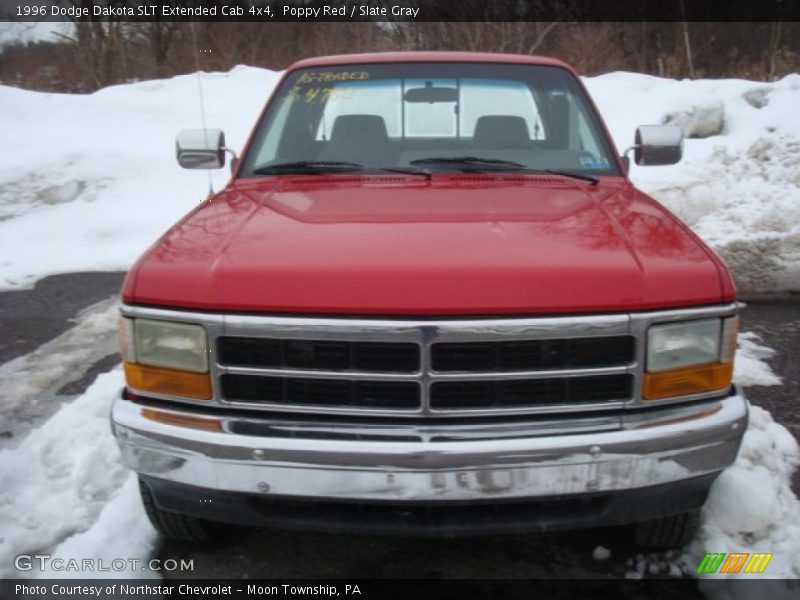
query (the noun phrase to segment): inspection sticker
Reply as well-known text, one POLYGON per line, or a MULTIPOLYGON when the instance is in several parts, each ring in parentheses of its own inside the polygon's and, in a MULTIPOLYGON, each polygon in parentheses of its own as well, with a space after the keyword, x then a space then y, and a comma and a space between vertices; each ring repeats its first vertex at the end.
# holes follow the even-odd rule
POLYGON ((589 157, 581 157, 580 160, 581 166, 586 169, 605 169, 609 168, 609 162, 606 158, 602 157, 597 157, 591 156, 589 157))

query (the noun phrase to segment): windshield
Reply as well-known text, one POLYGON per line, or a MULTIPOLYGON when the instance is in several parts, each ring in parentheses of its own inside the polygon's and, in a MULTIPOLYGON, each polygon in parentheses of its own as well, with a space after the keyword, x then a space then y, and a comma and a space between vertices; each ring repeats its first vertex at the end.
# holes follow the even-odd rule
POLYGON ((240 176, 265 176, 290 173, 340 172, 373 169, 402 169, 429 172, 445 171, 550 170, 591 176, 620 174, 608 142, 573 75, 561 67, 475 63, 390 63, 323 67, 293 71, 276 92, 245 159, 240 176))

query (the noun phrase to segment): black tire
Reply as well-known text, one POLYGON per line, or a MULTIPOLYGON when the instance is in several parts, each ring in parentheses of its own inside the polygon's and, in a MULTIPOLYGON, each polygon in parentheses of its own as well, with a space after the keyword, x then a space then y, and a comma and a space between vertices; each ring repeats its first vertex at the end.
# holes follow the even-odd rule
POLYGON ((636 548, 643 550, 662 550, 682 548, 694 539, 700 527, 701 510, 699 509, 686 513, 678 514, 636 524, 632 526, 633 543, 636 548))
POLYGON ((170 539, 185 542, 202 542, 211 539, 211 528, 208 522, 198 518, 162 510, 156 505, 152 493, 140 477, 139 482, 140 494, 145 511, 151 523, 157 531, 170 539))

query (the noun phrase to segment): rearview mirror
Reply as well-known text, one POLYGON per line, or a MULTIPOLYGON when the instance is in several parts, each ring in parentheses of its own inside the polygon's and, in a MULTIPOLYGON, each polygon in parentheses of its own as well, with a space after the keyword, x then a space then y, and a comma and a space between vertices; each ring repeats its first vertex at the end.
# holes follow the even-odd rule
POLYGON ((458 98, 458 91, 456 88, 444 87, 434 87, 431 81, 427 81, 425 87, 407 89, 404 95, 405 101, 411 103, 434 103, 457 102, 458 98))
POLYGON ((225 144, 224 131, 217 129, 192 129, 179 132, 176 138, 176 157, 180 166, 187 169, 217 169, 223 167, 225 163, 225 144))
POLYGON ((643 166, 674 165, 681 160, 683 147, 683 133, 680 127, 673 125, 644 125, 637 128, 635 136, 634 159, 637 165, 643 166))

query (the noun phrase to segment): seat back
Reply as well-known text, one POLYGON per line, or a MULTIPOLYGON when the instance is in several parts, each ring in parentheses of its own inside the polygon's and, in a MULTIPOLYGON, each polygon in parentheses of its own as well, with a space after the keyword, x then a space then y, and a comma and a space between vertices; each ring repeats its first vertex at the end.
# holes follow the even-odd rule
POLYGON ((330 139, 325 145, 321 153, 321 159, 350 162, 374 166, 385 166, 393 164, 391 147, 385 123, 382 117, 375 115, 354 114, 338 116, 335 121, 331 133, 330 139))
POLYGON ((497 115, 489 115, 478 118, 473 136, 473 144, 479 148, 516 148, 530 146, 530 140, 529 131, 525 119, 519 116, 497 115))

